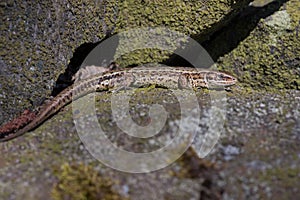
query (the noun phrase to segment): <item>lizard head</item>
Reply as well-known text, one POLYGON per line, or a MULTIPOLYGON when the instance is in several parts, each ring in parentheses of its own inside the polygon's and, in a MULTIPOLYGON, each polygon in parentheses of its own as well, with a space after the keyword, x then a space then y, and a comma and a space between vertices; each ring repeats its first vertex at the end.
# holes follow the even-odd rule
POLYGON ((220 86, 229 86, 234 85, 237 81, 237 79, 232 76, 225 73, 219 72, 207 72, 209 73, 205 74, 204 79, 206 83, 206 84, 220 86))

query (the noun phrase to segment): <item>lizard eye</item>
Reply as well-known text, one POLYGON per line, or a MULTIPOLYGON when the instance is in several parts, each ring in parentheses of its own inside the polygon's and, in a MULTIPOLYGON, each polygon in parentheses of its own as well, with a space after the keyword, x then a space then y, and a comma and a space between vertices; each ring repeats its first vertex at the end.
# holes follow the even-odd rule
POLYGON ((217 80, 221 81, 222 80, 224 80, 228 78, 223 74, 218 74, 217 79, 217 80))

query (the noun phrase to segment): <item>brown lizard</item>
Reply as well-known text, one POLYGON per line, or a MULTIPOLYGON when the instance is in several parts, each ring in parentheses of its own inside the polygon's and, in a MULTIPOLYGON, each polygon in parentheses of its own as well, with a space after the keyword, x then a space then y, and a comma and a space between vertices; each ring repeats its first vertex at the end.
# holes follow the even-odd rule
POLYGON ((6 133, 0 133, 0 142, 8 141, 21 135, 37 127, 47 119, 73 100, 80 98, 80 97, 96 91, 102 91, 112 89, 132 86, 153 85, 163 86, 169 88, 194 88, 194 89, 203 87, 208 88, 212 86, 229 86, 236 83, 236 78, 225 73, 215 71, 201 70, 196 68, 178 67, 137 67, 135 68, 129 68, 117 71, 113 70, 111 71, 103 70, 103 68, 98 68, 102 73, 94 75, 88 75, 88 77, 75 77, 78 79, 82 79, 72 86, 68 87, 55 97, 48 103, 41 108, 43 108, 32 121, 19 130, 6 133))

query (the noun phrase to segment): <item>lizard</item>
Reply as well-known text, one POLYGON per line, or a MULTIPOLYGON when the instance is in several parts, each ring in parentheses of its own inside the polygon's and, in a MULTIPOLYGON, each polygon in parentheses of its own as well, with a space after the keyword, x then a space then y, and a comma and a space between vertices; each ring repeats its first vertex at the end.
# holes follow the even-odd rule
MULTIPOLYGON (((149 85, 154 85, 163 86, 169 88, 178 88, 182 89, 187 88, 195 89, 202 88, 209 88, 212 86, 220 86, 225 87, 233 85, 237 82, 236 78, 225 73, 216 71, 202 70, 196 68, 182 67, 147 67, 139 66, 141 67, 127 68, 119 70, 112 70, 102 67, 97 67, 100 72, 94 75, 86 73, 81 73, 84 75, 74 75, 75 82, 76 83, 68 87, 47 103, 41 106, 42 109, 38 112, 33 120, 18 130, 5 133, 0 133, 0 142, 4 142, 15 138, 22 135, 27 132, 36 128, 70 102, 90 93, 97 91, 98 92, 118 88, 134 86, 149 85)), ((93 68, 97 68, 96 66, 92 66, 93 68)))

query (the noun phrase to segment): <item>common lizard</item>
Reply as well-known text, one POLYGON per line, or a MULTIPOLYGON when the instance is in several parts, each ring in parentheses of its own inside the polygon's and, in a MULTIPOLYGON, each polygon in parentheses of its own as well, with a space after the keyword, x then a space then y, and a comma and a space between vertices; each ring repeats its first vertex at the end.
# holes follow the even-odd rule
POLYGON ((14 131, 7 133, 0 133, 0 142, 8 141, 21 135, 37 127, 47 119, 73 100, 77 99, 92 92, 108 90, 114 88, 146 85, 157 85, 169 88, 192 88, 194 89, 203 87, 207 88, 214 85, 217 86, 229 86, 235 84, 237 80, 233 77, 227 74, 221 72, 204 70, 200 70, 196 68, 178 67, 137 67, 135 68, 129 68, 121 70, 103 71, 103 67, 98 69, 102 69, 102 73, 86 77, 64 90, 55 97, 48 103, 40 108, 42 108, 33 120, 22 128, 14 132, 14 131))

